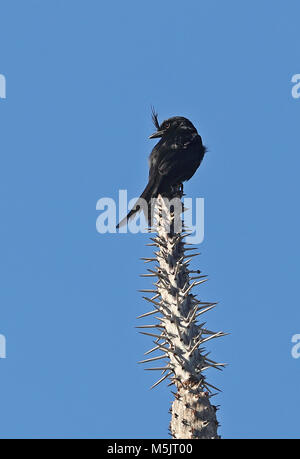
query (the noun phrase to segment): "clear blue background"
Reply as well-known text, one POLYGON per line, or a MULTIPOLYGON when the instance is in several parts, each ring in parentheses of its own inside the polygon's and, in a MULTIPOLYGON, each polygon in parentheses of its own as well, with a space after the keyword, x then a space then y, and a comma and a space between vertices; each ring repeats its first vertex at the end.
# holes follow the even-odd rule
POLYGON ((300 361, 291 358, 291 336, 300 332, 299 293, 299 135, 300 101, 291 98, 292 76, 300 71, 299 1, 170 0, 160 1, 9 0, 0 2, 0 71, 7 79, 7 100, 0 100, 1 196, 1 251, 0 332, 7 337, 7 360, 0 360, 0 437, 5 438, 167 438, 171 393, 165 384, 150 392, 149 388, 157 377, 137 364, 152 341, 136 332, 137 316, 149 309, 136 290, 151 285, 138 276, 145 270, 140 257, 150 253, 147 235, 101 235, 96 232, 96 201, 103 196, 117 198, 119 189, 128 189, 129 198, 139 195, 147 179, 147 157, 155 142, 147 139, 152 130, 149 105, 155 104, 161 120, 173 115, 187 116, 195 123, 209 151, 198 173, 184 188, 189 197, 205 197, 205 238, 194 266, 208 274, 210 281, 197 292, 205 299, 220 302, 220 306, 206 316, 209 328, 227 331, 231 335, 208 345, 215 359, 230 363, 224 372, 209 372, 211 382, 224 391, 214 399, 219 407, 220 434, 226 438, 299 437, 300 361))

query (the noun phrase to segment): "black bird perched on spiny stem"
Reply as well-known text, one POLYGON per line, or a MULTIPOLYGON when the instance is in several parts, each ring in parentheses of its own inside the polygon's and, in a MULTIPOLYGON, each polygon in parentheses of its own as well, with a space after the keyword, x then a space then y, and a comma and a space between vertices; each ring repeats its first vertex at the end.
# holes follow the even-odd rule
MULTIPOLYGON (((143 203, 149 204, 152 198, 156 198, 159 194, 163 196, 168 194, 172 188, 180 185, 192 177, 200 165, 206 150, 201 138, 193 124, 186 118, 178 116, 173 117, 166 120, 160 125, 158 121, 158 116, 154 109, 152 109, 152 119, 157 131, 148 137, 151 139, 160 138, 159 142, 155 146, 152 151, 149 158, 149 177, 148 184, 133 208, 128 214, 117 226, 117 228, 123 225, 142 208, 147 218, 143 203)), ((151 227, 151 215, 148 209, 148 217, 149 224, 151 227)))

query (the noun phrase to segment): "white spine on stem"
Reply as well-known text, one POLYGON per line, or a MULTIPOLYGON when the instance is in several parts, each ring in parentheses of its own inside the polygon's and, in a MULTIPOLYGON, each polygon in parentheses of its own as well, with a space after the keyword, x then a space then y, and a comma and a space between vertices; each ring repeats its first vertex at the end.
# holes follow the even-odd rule
MULTIPOLYGON (((151 363, 161 359, 166 359, 163 364, 149 370, 162 372, 161 378, 151 387, 155 387, 161 382, 169 378, 177 389, 171 409, 170 433, 172 437, 180 439, 187 438, 212 439, 219 438, 217 431, 216 407, 210 403, 212 389, 219 390, 207 382, 203 372, 210 367, 220 369, 225 365, 209 360, 204 352, 203 344, 210 340, 224 335, 224 332, 214 333, 204 327, 205 323, 197 324, 198 317, 204 313, 215 307, 216 303, 198 301, 191 290, 205 281, 204 276, 197 276, 192 280, 189 275, 196 272, 188 270, 191 256, 190 249, 185 247, 184 240, 185 234, 180 224, 178 230, 178 209, 174 212, 175 207, 168 206, 165 199, 159 196, 156 202, 155 211, 156 228, 157 236, 151 240, 158 249, 155 259, 145 258, 145 262, 156 261, 155 269, 148 269, 148 274, 157 276, 156 290, 142 290, 155 295, 151 298, 143 297, 156 308, 138 317, 146 317, 155 313, 160 315, 157 323, 145 327, 153 330, 155 333, 141 332, 154 338, 155 347, 145 354, 159 351, 159 356, 145 359, 139 363, 151 363)), ((181 200, 183 192, 177 189, 167 198, 181 200)))

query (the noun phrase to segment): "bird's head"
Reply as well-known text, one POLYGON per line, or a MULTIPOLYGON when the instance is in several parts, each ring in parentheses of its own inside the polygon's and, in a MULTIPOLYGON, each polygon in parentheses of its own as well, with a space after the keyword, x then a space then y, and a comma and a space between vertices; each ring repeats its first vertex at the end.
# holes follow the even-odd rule
POLYGON ((158 120, 158 116, 154 109, 152 111, 152 119, 155 126, 157 130, 153 134, 149 136, 149 139, 165 137, 171 135, 186 135, 194 133, 197 133, 197 131, 193 124, 186 118, 178 116, 173 117, 166 120, 159 124, 158 120))

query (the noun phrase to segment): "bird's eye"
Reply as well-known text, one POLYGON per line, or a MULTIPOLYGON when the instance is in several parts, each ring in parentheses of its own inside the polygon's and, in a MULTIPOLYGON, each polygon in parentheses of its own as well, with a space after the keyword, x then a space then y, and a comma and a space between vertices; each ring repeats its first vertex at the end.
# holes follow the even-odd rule
POLYGON ((168 129, 170 127, 170 123, 168 123, 165 125, 165 129, 168 129))

